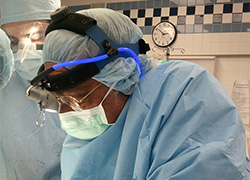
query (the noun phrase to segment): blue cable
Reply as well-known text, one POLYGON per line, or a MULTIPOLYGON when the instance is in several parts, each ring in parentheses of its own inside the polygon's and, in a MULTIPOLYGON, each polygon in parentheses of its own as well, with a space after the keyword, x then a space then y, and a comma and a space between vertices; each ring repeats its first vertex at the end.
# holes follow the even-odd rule
MULTIPOLYGON (((92 58, 84 59, 74 60, 60 63, 53 66, 54 71, 55 70, 60 68, 63 67, 75 65, 91 63, 100 61, 104 60, 108 58, 108 55, 106 54, 98 56, 92 58)), ((131 55, 134 59, 136 62, 136 63, 140 70, 141 72, 140 61, 138 57, 134 51, 128 48, 124 47, 119 47, 121 48, 118 48, 119 53, 127 53, 131 55)), ((141 78, 141 73, 140 76, 141 78)))
POLYGON ((104 60, 108 58, 108 55, 107 54, 103 54, 105 55, 97 56, 92 58, 84 59, 74 60, 60 63, 53 66, 54 71, 55 70, 58 69, 62 67, 71 66, 75 65, 84 64, 96 62, 104 60))

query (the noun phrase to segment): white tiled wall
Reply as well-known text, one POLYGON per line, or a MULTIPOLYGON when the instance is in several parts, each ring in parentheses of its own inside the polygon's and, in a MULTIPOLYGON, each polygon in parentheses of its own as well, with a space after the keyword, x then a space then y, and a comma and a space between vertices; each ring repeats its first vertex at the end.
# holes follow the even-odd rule
MULTIPOLYGON (((216 56, 217 60, 215 74, 216 78, 218 79, 228 92, 231 96, 231 94, 233 83, 236 80, 250 79, 250 35, 249 31, 244 33, 220 33, 186 34, 179 34, 175 43, 172 45, 173 51, 171 51, 171 56, 180 56, 180 60, 182 56, 188 57, 189 56, 216 56), (184 54, 182 53, 181 49, 185 50, 184 54)), ((149 55, 157 59, 162 60, 166 59, 166 49, 157 47, 153 43, 150 35, 144 35, 144 39, 149 43, 154 51, 149 52, 149 55)))

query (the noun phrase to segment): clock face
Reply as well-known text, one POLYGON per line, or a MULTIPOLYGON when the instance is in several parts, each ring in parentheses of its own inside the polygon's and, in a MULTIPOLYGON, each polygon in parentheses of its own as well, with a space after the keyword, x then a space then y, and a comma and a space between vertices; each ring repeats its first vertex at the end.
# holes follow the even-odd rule
POLYGON ((156 25, 153 30, 152 35, 153 40, 156 45, 162 47, 166 47, 172 44, 175 40, 177 35, 177 31, 175 26, 171 23, 167 21, 163 22, 161 22, 156 25))

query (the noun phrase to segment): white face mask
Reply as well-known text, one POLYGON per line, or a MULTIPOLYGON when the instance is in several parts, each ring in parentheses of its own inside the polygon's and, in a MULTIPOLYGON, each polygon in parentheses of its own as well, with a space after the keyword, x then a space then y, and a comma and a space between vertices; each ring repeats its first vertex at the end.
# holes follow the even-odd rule
POLYGON ((59 113, 61 124, 62 129, 64 129, 67 133, 68 134, 74 137, 85 140, 89 140, 97 137, 103 133, 111 124, 108 123, 105 112, 102 105, 103 102, 111 91, 115 85, 117 83, 114 83, 110 88, 100 104, 96 107, 90 109, 78 111, 72 111, 64 113, 59 113))
POLYGON ((14 65, 15 69, 17 72, 22 78, 30 81, 31 80, 37 75, 38 70, 42 64, 43 63, 42 54, 42 50, 26 50, 25 52, 25 56, 23 56, 23 50, 18 50, 18 52, 16 53, 14 53, 14 60, 15 58, 14 65))

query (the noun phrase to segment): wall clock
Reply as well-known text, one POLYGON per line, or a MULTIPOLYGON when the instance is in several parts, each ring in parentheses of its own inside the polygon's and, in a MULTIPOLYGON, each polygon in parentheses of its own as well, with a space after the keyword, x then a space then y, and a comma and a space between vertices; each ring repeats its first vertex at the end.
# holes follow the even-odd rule
POLYGON ((175 39, 176 40, 177 35, 177 31, 176 27, 170 22, 168 21, 165 21, 158 23, 154 28, 152 32, 152 37, 153 41, 157 46, 161 47, 165 47, 169 46, 174 43, 175 39))

